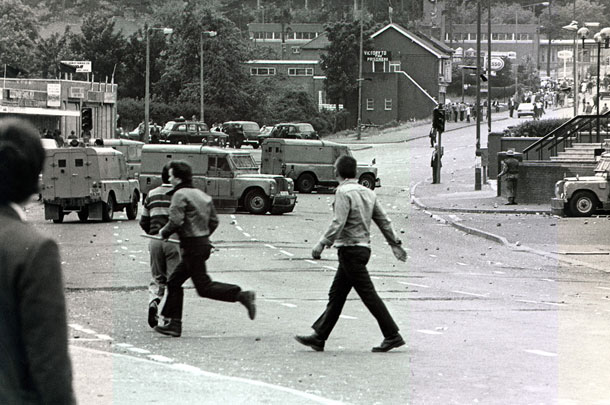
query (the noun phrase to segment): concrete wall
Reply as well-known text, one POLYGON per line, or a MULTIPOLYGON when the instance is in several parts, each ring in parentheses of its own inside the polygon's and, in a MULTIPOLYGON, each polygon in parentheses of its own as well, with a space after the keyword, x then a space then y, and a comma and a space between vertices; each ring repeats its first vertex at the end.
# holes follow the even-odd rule
MULTIPOLYGON (((496 179, 498 172, 498 162, 497 157, 498 152, 505 151, 511 149, 517 152, 521 152, 530 145, 542 138, 536 137, 507 137, 503 136, 503 133, 490 133, 488 136, 489 166, 488 175, 490 179, 496 179)), ((544 159, 549 159, 548 150, 543 158, 544 159)))
MULTIPOLYGON (((597 163, 586 164, 580 163, 576 164, 564 163, 540 162, 526 162, 520 163, 519 172, 519 176, 516 201, 519 203, 549 203, 554 196, 554 189, 555 183, 565 177, 580 176, 589 176, 594 174, 594 169, 597 163)), ((504 197, 506 188, 500 179, 498 183, 498 190, 504 197)))

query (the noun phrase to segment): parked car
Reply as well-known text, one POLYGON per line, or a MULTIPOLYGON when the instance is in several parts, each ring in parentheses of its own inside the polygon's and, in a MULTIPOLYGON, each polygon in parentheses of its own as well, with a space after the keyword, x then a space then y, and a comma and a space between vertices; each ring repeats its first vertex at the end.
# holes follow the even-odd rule
POLYGON ((174 120, 166 123, 159 135, 159 143, 184 144, 201 144, 225 147, 228 142, 228 135, 222 132, 211 132, 206 124, 202 122, 181 120, 174 120))
POLYGON ((608 190, 610 190, 610 153, 603 153, 596 168, 594 176, 583 176, 567 177, 557 182, 555 186, 555 196, 551 202, 552 213, 560 215, 563 213, 569 216, 586 217, 590 216, 599 209, 607 210, 610 209, 610 195, 608 190))
POLYGON ((517 115, 520 119, 521 116, 530 116, 534 117, 534 104, 532 103, 520 103, 517 109, 517 115))
POLYGON ((236 144, 237 149, 243 144, 247 144, 251 145, 254 149, 258 148, 260 145, 258 137, 260 133, 260 129, 259 125, 255 122, 249 121, 229 121, 222 124, 223 130, 224 132, 224 128, 228 128, 229 126, 233 126, 237 128, 241 128, 241 132, 243 132, 243 138, 240 144, 236 144))
POLYGON ((261 144, 265 139, 270 138, 299 139, 319 139, 319 136, 311 124, 307 123, 280 123, 273 127, 268 136, 259 135, 259 140, 261 144))

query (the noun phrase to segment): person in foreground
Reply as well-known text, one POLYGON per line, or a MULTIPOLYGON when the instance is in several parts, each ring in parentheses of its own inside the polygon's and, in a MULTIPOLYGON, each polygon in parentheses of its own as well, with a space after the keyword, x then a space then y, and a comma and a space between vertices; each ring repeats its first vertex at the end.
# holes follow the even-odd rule
POLYGON ((239 302, 247 308, 249 317, 253 320, 256 314, 255 295, 254 291, 242 291, 240 287, 236 285, 212 281, 206 270, 206 262, 210 255, 212 247, 208 237, 215 231, 219 223, 213 203, 212 197, 192 185, 192 168, 188 162, 175 160, 169 163, 169 179, 174 188, 170 193, 172 197, 169 209, 169 221, 160 231, 160 235, 166 242, 173 233, 177 233, 180 241, 181 255, 181 261, 168 279, 166 300, 161 311, 162 316, 168 321, 164 324, 156 325, 154 330, 162 334, 177 337, 181 336, 182 328, 183 290, 182 286, 187 279, 191 278, 198 294, 202 297, 228 302, 239 302))
POLYGON ((39 233, 25 222, 23 206, 32 195, 39 192, 39 176, 43 167, 45 153, 36 129, 25 121, 14 119, 0 120, 0 360, 0 404, 76 404, 72 386, 72 369, 68 351, 66 310, 60 258, 57 243, 39 233))
POLYGON ((323 351, 326 341, 339 318, 347 297, 353 286, 365 305, 376 319, 384 336, 381 346, 373 347, 372 352, 386 352, 405 344, 398 327, 374 287, 366 267, 371 254, 370 245, 370 225, 373 220, 391 247, 394 255, 400 261, 406 261, 407 255, 393 229, 390 221, 373 191, 359 184, 356 179, 357 162, 353 157, 345 155, 338 158, 335 164, 335 170, 339 185, 336 190, 333 207, 334 213, 333 218, 325 233, 312 250, 312 257, 319 260, 323 249, 334 245, 338 250, 339 265, 329 292, 329 301, 325 310, 312 326, 314 333, 308 336, 296 335, 295 340, 317 351, 323 351))

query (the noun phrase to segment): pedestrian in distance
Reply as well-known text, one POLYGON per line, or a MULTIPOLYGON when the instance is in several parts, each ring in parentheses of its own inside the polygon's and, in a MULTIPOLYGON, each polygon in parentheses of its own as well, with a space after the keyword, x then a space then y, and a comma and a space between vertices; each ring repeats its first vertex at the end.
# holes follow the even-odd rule
POLYGON ((432 126, 429 133, 430 143, 430 147, 434 147, 436 140, 437 134, 437 130, 432 126))
MULTIPOLYGON (((161 302, 165 294, 168 279, 180 262, 180 250, 177 244, 152 238, 149 243, 150 262, 152 279, 149 285, 148 318, 148 324, 153 329, 158 323, 158 314, 161 302)), ((139 223, 142 229, 148 234, 155 235, 166 225, 169 219, 169 209, 171 201, 171 196, 167 194, 174 188, 169 180, 169 165, 165 164, 162 169, 161 176, 162 185, 150 190, 145 199, 143 206, 143 211, 139 223)), ((176 239, 177 235, 173 234, 169 238, 176 239)))
POLYGON ((329 300, 325 310, 312 326, 314 333, 310 335, 298 335, 294 338, 300 343, 317 351, 323 351, 325 343, 338 320, 350 290, 354 288, 368 309, 376 319, 383 334, 384 338, 380 346, 373 347, 372 352, 386 352, 405 344, 398 327, 392 318, 388 310, 376 291, 366 267, 371 254, 370 243, 370 225, 372 220, 378 226, 397 259, 404 262, 408 257, 393 229, 390 221, 373 191, 359 184, 356 179, 357 163, 353 157, 344 155, 335 160, 335 172, 339 185, 336 190, 333 208, 333 219, 318 243, 313 247, 312 254, 313 259, 320 259, 325 247, 335 246, 338 250, 339 265, 329 292, 329 300))
POLYGON ((433 176, 433 180, 432 183, 434 184, 438 184, 440 183, 439 178, 440 167, 442 167, 442 160, 441 162, 437 161, 443 156, 439 154, 439 147, 435 147, 432 153, 431 160, 431 164, 433 176))
POLYGON ((160 313, 167 321, 154 327, 156 332, 166 335, 177 337, 181 336, 182 328, 183 302, 183 290, 182 286, 186 280, 191 279, 199 296, 216 300, 228 302, 239 302, 247 308, 250 319, 254 320, 256 314, 255 295, 254 291, 244 291, 236 285, 213 281, 207 272, 206 262, 210 255, 212 247, 209 238, 218 226, 219 222, 211 197, 202 191, 194 187, 192 183, 192 168, 188 162, 176 160, 169 163, 169 179, 174 188, 170 191, 171 199, 168 222, 160 231, 161 238, 166 241, 176 232, 179 236, 181 252, 181 261, 168 279, 165 302, 160 313))
POLYGON ((517 186, 519 174, 519 162, 515 155, 513 149, 506 151, 506 157, 502 160, 501 165, 502 168, 500 173, 498 174, 498 178, 502 178, 507 187, 507 203, 504 205, 515 205, 518 203, 515 201, 517 190, 517 186))
POLYGON ((60 255, 56 242, 36 231, 34 227, 26 223, 23 207, 33 194, 39 193, 39 175, 43 168, 45 153, 37 130, 26 121, 14 119, 0 120, 0 313, 1 322, 0 343, 0 404, 76 404, 72 386, 72 368, 68 350, 67 318, 60 255))

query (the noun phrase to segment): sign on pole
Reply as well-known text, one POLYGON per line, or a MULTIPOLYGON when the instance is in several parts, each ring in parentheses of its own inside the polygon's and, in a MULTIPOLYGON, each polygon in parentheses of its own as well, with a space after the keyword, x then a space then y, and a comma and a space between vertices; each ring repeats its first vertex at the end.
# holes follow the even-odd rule
POLYGON ((91 61, 60 61, 63 63, 72 66, 76 68, 76 73, 91 73, 91 65, 92 65, 91 61))

